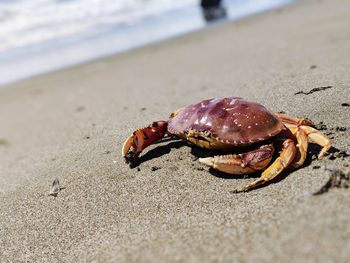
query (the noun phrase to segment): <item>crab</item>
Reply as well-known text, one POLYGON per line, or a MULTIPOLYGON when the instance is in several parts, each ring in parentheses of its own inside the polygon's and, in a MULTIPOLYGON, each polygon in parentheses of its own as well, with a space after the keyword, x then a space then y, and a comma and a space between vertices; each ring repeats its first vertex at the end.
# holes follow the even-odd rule
POLYGON ((267 184, 286 169, 295 169, 303 165, 307 155, 308 142, 312 141, 322 147, 318 157, 323 157, 331 147, 331 141, 326 136, 316 129, 310 120, 291 116, 286 114, 274 112, 255 102, 236 97, 220 98, 207 99, 195 104, 184 107, 172 113, 168 120, 155 121, 144 128, 135 130, 131 136, 126 139, 122 149, 122 155, 131 167, 137 163, 138 157, 146 147, 167 136, 173 136, 178 137, 200 147, 208 149, 222 150, 224 154, 211 157, 199 158, 200 162, 214 169, 231 174, 249 174, 262 171, 261 176, 243 187, 232 191, 233 193, 246 192, 267 184), (276 148, 278 157, 272 162, 276 148))

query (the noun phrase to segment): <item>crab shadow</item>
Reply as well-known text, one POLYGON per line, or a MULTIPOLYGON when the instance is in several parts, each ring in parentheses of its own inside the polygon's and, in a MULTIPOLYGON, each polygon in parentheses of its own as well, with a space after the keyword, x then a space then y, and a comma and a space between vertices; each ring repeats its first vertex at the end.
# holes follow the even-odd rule
POLYGON ((142 163, 160 157, 169 153, 173 149, 177 149, 185 145, 183 141, 181 140, 176 139, 172 138, 166 138, 161 141, 154 143, 160 145, 156 147, 146 152, 146 153, 139 157, 138 162, 134 164, 133 168, 138 166, 142 163), (166 144, 163 144, 167 142, 170 142, 166 144))
MULTIPOLYGON (((142 163, 162 156, 170 153, 171 150, 180 148, 188 144, 182 140, 174 138, 167 138, 155 143, 158 146, 150 150, 143 155, 139 157, 138 162, 132 168, 138 167, 142 163), (167 144, 163 144, 167 142, 167 144)), ((239 179, 244 180, 248 179, 257 178, 261 176, 261 171, 246 175, 239 175, 231 174, 219 171, 209 167, 209 173, 214 176, 220 178, 230 180, 239 179)), ((199 158, 211 157, 217 155, 229 154, 233 152, 224 152, 217 150, 204 149, 194 145, 190 145, 191 147, 191 154, 194 156, 193 161, 198 161, 199 158)), ((315 144, 310 143, 308 149, 308 153, 305 161, 303 165, 296 169, 302 169, 311 165, 313 161, 317 160, 317 156, 321 149, 321 147, 315 144)), ((288 176, 296 170, 294 169, 282 171, 282 173, 265 185, 260 186, 255 189, 261 188, 270 184, 277 183, 284 180, 288 176)), ((328 151, 330 155, 336 153, 341 151, 334 147, 333 147, 328 151)), ((274 161, 278 156, 278 152, 277 150, 273 157, 274 161)), ((249 150, 245 149, 245 151, 241 149, 238 153, 241 152, 245 152, 249 150)))

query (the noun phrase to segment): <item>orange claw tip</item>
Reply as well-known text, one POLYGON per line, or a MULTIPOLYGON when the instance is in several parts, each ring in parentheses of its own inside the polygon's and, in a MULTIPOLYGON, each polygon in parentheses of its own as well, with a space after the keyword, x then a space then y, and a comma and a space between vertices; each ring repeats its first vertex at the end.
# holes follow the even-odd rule
POLYGON ((128 153, 132 145, 133 141, 133 136, 129 136, 124 143, 122 149, 122 156, 125 157, 128 153))
POLYGON ((133 168, 139 165, 139 161, 138 156, 139 153, 135 152, 134 145, 134 135, 132 135, 128 137, 124 143, 122 149, 122 156, 127 164, 129 164, 130 168, 133 168))

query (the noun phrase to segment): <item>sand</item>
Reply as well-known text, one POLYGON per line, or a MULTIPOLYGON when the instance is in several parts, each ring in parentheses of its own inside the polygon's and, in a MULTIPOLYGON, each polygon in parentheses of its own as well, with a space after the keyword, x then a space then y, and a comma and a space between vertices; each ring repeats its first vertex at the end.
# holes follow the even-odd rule
POLYGON ((350 108, 343 103, 350 103, 350 18, 349 14, 350 2, 346 0, 325 0, 321 1, 300 1, 290 6, 236 22, 213 26, 205 30, 119 55, 22 81, 0 89, 0 262, 350 262, 350 190, 335 188, 319 196, 311 195, 323 186, 331 174, 323 169, 325 165, 333 164, 347 171, 350 158, 327 158, 320 160, 310 160, 304 167, 287 174, 268 186, 251 192, 233 195, 229 191, 253 181, 253 177, 229 176, 213 173, 199 163, 190 147, 178 141, 167 141, 148 148, 138 169, 130 169, 120 156, 122 142, 135 129, 156 120, 166 118, 170 112, 182 106, 208 97, 239 96, 257 101, 276 111, 309 118, 316 123, 324 122, 337 150, 349 150, 350 108), (57 177, 62 188, 57 197, 49 196, 50 185, 57 177), (329 86, 306 95, 298 93, 329 86))

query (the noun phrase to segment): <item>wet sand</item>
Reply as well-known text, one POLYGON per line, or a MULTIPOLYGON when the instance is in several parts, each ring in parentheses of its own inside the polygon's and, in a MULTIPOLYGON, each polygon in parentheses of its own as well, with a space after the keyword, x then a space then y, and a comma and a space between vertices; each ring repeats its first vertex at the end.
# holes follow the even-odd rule
POLYGON ((121 144, 134 129, 163 118, 179 107, 210 97, 238 96, 257 101, 274 110, 311 119, 333 138, 335 148, 349 153, 350 117, 350 30, 349 1, 299 1, 294 5, 236 22, 211 27, 205 30, 116 56, 30 79, 12 85, 0 91, 0 257, 2 262, 255 262, 350 262, 350 189, 334 188, 321 195, 313 196, 327 181, 330 175, 323 167, 332 163, 345 171, 349 170, 349 157, 334 150, 332 156, 319 160, 309 160, 304 167, 280 177, 275 183, 251 192, 233 195, 230 191, 255 179, 250 176, 227 176, 211 172, 196 160, 196 151, 179 141, 166 141, 148 148, 138 168, 130 169, 120 156, 121 144), (50 185, 57 177, 62 188, 57 197, 49 196, 50 185))

